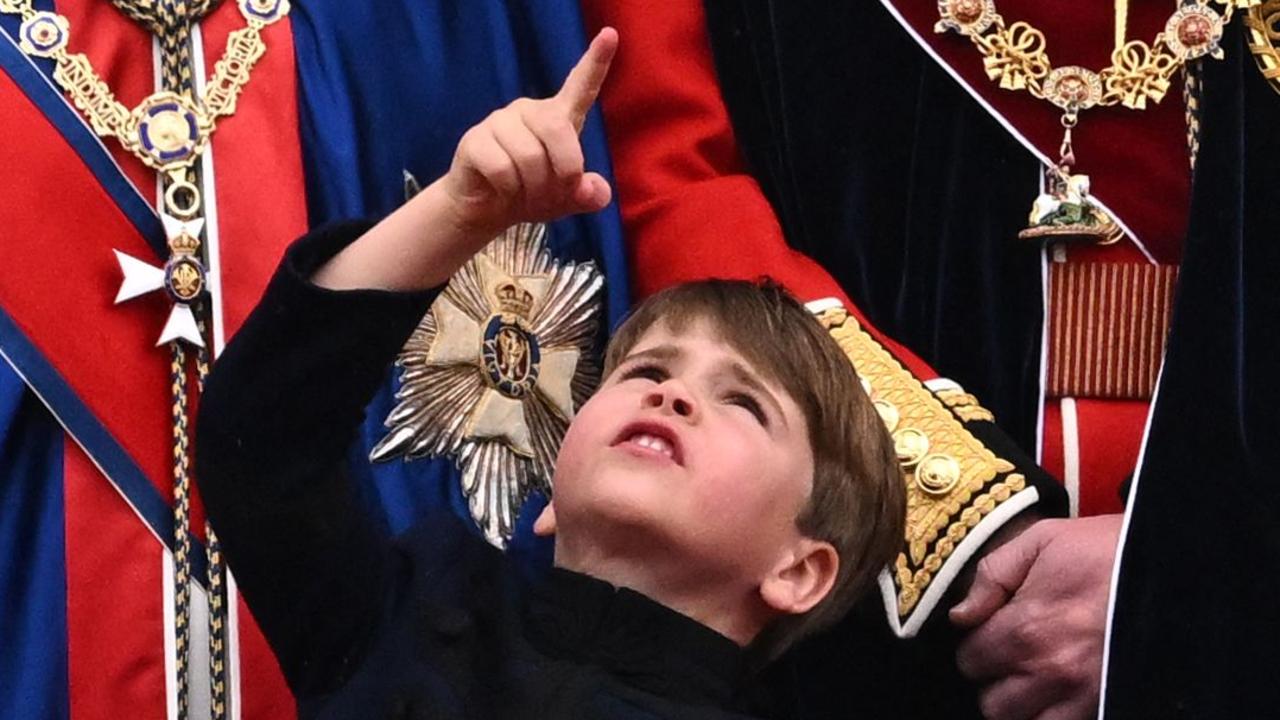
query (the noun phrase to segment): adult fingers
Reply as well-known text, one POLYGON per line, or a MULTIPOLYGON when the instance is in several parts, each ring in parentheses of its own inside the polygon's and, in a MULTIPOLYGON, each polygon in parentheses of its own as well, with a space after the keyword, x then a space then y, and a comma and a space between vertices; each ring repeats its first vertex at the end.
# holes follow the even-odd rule
POLYGON ((1092 720, 1098 716, 1098 699, 1094 698, 1090 700, 1072 700, 1056 703, 1035 716, 1034 720, 1092 720))
POLYGON ((950 610, 949 616, 953 624, 963 627, 974 627, 984 622, 1008 602, 1025 580, 1036 560, 1043 545, 1041 534, 1034 526, 1005 544, 987 554, 978 564, 973 582, 965 598, 950 610))
POLYGON ((957 667, 963 675, 975 680, 985 680, 1008 675, 1026 670, 1026 664, 1042 649, 1047 645, 1046 629, 1038 619, 1031 617, 1027 604, 1014 602, 1000 609, 986 622, 971 632, 958 646, 956 656, 957 667))
POLYGON ((1055 700, 1045 695, 1042 689, 1038 688, 1034 678, 1027 675, 1013 675, 996 681, 983 688, 979 694, 979 708, 985 720, 1031 720, 1041 714, 1055 700))
POLYGON ((570 72, 555 99, 566 107, 576 130, 580 132, 587 114, 594 103, 606 78, 618 46, 618 34, 613 28, 605 27, 597 34, 582 57, 570 72))

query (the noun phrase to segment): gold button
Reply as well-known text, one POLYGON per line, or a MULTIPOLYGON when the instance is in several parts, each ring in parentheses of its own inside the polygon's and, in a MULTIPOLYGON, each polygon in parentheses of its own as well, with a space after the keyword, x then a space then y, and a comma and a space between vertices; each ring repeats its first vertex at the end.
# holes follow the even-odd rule
POLYGON ((895 405, 887 401, 881 400, 876 400, 872 403, 885 425, 887 430, 891 433, 896 429, 900 421, 900 414, 895 405))
POLYGON ((929 448, 929 439, 922 431, 912 428, 903 428, 893 433, 894 446, 900 464, 906 467, 912 466, 919 462, 927 453, 929 448))
POLYGON ((951 492, 959 482, 961 477, 961 467, 958 461, 949 455, 941 454, 932 454, 921 459, 915 474, 916 483, 925 492, 931 495, 945 495, 951 492))

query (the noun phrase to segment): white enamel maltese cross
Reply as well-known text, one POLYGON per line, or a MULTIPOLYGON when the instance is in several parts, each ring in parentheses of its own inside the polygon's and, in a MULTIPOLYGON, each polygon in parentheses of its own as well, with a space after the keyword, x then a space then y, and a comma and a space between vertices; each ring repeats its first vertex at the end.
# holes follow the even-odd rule
POLYGON ((157 341, 157 346, 176 340, 183 340, 197 347, 205 347, 191 304, 203 292, 205 284, 205 271, 195 254, 199 247, 199 236, 205 223, 202 218, 186 221, 162 213, 162 218, 172 255, 164 267, 158 267, 118 250, 113 250, 124 277, 114 302, 118 304, 161 289, 165 290, 174 304, 157 341))

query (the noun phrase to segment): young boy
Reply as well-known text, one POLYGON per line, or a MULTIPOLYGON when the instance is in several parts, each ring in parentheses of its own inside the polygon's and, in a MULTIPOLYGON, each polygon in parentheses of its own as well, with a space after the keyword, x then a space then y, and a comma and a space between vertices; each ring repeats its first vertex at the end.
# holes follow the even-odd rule
POLYGON ((575 416, 558 455, 552 498, 535 531, 555 535, 555 568, 533 578, 449 517, 429 517, 396 541, 386 540, 359 511, 358 491, 344 474, 344 458, 366 405, 405 339, 451 274, 507 225, 599 210, 609 202, 610 188, 598 174, 585 172, 577 134, 608 70, 618 37, 607 29, 596 38, 557 96, 543 101, 517 100, 464 135, 449 172, 382 223, 320 231, 294 245, 261 302, 209 378, 200 417, 198 475, 205 503, 241 589, 280 661, 304 717, 645 718, 728 718, 747 650, 770 658, 801 634, 837 619, 895 553, 902 539, 903 489, 891 443, 845 356, 801 305, 776 287, 713 280, 674 288, 646 301, 620 329, 609 346, 604 384, 575 416))

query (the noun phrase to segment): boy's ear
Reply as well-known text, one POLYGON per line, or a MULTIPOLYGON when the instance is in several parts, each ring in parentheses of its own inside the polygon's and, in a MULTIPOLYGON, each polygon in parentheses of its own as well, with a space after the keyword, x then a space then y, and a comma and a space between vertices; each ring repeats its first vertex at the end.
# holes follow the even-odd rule
POLYGON ((782 560, 760 586, 761 599, 771 608, 780 613, 796 615, 805 613, 822 601, 831 591, 839 571, 839 555, 829 542, 802 537, 792 553, 782 560))
POLYGON ((555 534, 557 528, 555 511, 553 502, 549 501, 534 523, 533 530, 534 534, 541 537, 551 536, 555 534))

